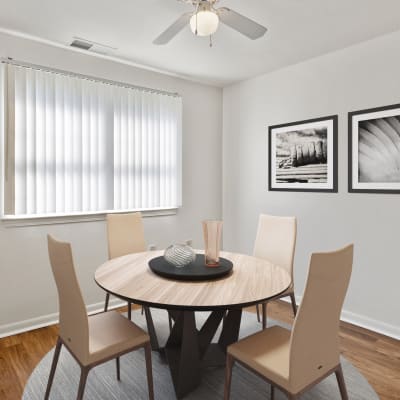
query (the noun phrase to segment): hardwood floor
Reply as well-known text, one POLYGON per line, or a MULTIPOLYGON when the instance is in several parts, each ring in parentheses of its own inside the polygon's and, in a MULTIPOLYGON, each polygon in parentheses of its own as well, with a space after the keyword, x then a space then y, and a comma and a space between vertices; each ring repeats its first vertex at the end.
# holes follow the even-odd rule
MULTIPOLYGON (((400 400, 400 341, 395 340, 346 323, 342 323, 340 333, 342 354, 357 367, 365 376, 378 394, 381 400, 400 400)), ((5 338, 0 340, 0 400, 14 400, 21 399, 24 387, 32 371, 45 354, 55 345, 58 329, 56 325, 5 338)), ((268 305, 268 317, 289 323, 293 321, 290 304, 281 301, 277 301, 268 305)))

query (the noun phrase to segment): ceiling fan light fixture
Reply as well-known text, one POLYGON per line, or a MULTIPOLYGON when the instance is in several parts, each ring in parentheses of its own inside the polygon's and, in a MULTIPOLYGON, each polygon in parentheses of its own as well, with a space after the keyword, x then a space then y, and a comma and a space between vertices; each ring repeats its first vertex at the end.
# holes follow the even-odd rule
POLYGON ((191 16, 190 21, 190 26, 193 33, 199 36, 209 36, 215 33, 218 28, 219 21, 219 17, 214 11, 210 10, 201 10, 191 16))

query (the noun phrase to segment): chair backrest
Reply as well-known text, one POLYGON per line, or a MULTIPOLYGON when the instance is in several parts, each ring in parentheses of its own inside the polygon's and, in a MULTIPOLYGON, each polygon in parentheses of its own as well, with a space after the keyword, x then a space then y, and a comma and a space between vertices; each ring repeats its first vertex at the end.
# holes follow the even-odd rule
POLYGON ((115 214, 107 214, 107 225, 108 247, 109 258, 111 259, 133 253, 146 251, 146 246, 144 236, 144 231, 141 213, 136 211, 135 213, 115 214))
POLYGON ((334 252, 312 254, 305 291, 294 323, 291 335, 289 376, 292 384, 299 390, 324 375, 339 364, 339 325, 341 311, 351 275, 353 259, 353 244, 334 252))
POLYGON ((290 275, 293 283, 293 265, 296 242, 297 225, 295 217, 284 217, 261 214, 259 218, 258 230, 256 237, 253 255, 267 260, 286 269, 290 275))
POLYGON ((58 291, 59 307, 60 336, 66 344, 79 360, 85 361, 88 357, 89 351, 89 333, 87 312, 75 271, 72 255, 71 245, 65 242, 61 242, 48 235, 48 250, 51 266, 58 291))

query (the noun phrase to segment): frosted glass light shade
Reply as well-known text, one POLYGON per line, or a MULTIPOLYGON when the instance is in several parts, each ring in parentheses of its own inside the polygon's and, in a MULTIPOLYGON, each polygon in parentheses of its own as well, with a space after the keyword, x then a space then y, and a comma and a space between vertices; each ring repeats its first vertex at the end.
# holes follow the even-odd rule
POLYGON ((190 26, 193 33, 199 36, 207 36, 211 35, 215 33, 218 27, 219 21, 218 15, 214 12, 209 10, 202 10, 192 16, 190 20, 190 26), (197 27, 197 32, 195 31, 197 27))

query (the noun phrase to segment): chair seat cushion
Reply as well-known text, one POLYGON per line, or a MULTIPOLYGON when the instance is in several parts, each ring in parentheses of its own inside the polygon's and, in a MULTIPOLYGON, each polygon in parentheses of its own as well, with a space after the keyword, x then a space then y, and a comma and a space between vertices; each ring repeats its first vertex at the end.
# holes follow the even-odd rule
POLYGON ((228 353, 232 355, 235 359, 248 366, 266 378, 285 388, 289 389, 289 359, 290 341, 291 331, 278 326, 274 326, 247 337, 235 343, 228 347, 228 353))
POLYGON ((89 357, 88 364, 94 363, 130 349, 144 344, 149 341, 149 337, 147 333, 132 322, 115 311, 107 312, 89 316, 88 320, 89 324, 89 357))

